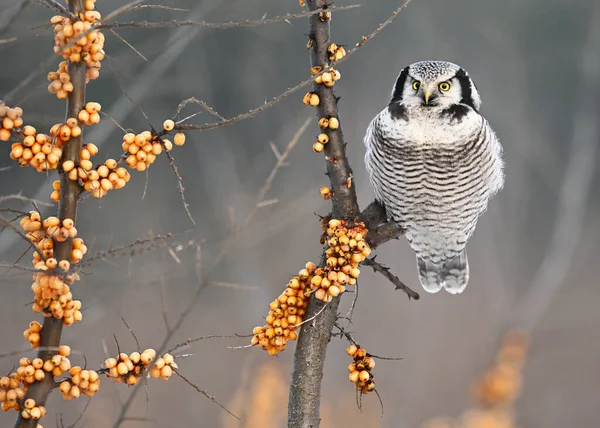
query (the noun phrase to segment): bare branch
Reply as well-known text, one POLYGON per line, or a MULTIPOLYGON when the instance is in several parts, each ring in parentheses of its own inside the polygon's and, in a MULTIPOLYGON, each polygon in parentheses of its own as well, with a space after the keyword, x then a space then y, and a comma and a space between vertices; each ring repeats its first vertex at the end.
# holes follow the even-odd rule
POLYGON ((175 373, 189 385, 197 391, 213 402, 220 407, 226 412, 238 420, 241 421, 239 417, 233 413, 223 405, 217 401, 215 397, 209 394, 206 390, 202 389, 196 384, 192 383, 189 379, 180 373, 177 369, 173 369, 174 374, 175 373))
POLYGON ((56 205, 47 202, 34 199, 18 194, 12 194, 14 195, 10 195, 0 196, 0 204, 1 204, 6 201, 13 200, 17 200, 34 204, 36 204, 41 206, 52 207, 56 205))
POLYGON ((395 275, 390 271, 390 268, 383 265, 375 260, 375 256, 364 260, 363 264, 370 266, 374 271, 379 273, 388 279, 391 283, 395 285, 395 290, 400 290, 406 293, 409 299, 418 300, 420 299, 420 295, 416 292, 407 286, 395 275))
POLYGON ((3 10, 2 22, 0 22, 0 36, 4 35, 9 28, 16 20, 19 15, 25 8, 30 2, 30 0, 21 0, 16 4, 12 6, 12 10, 3 10))
MULTIPOLYGON (((223 29, 249 27, 259 26, 288 21, 306 17, 320 13, 322 9, 296 14, 288 14, 267 19, 253 20, 247 20, 239 22, 228 22, 214 23, 203 21, 199 22, 189 21, 172 21, 150 22, 146 21, 138 22, 113 22, 109 24, 102 24, 95 28, 169 28, 190 27, 188 26, 216 29, 223 29)), ((327 8, 331 12, 335 12, 344 11, 360 7, 360 5, 353 5, 327 8)))
POLYGON ((167 151, 163 141, 161 139, 161 144, 166 155, 169 161, 169 163, 176 177, 181 198, 184 208, 189 218, 194 225, 197 225, 193 218, 191 214, 189 209, 189 205, 186 200, 184 191, 185 189, 183 186, 182 179, 179 173, 173 157, 169 151, 167 151))
POLYGON ((61 15, 72 18, 72 19, 76 19, 76 17, 72 12, 67 9, 61 4, 54 0, 36 0, 36 2, 49 8, 54 10, 61 15))
MULTIPOLYGON (((204 109, 212 115, 222 120, 227 120, 207 104, 204 101, 196 99, 195 97, 191 97, 181 102, 178 106, 176 111, 173 116, 173 118, 177 118, 181 112, 183 108, 190 104, 198 104, 204 109)), ((181 123, 187 120, 186 118, 176 123, 181 123)))
POLYGON ((142 54, 132 45, 125 39, 117 33, 112 29, 108 30, 126 45, 135 53, 145 61, 148 62, 148 59, 142 54))
MULTIPOLYGON (((180 328, 191 312, 197 303, 203 291, 210 282, 210 277, 216 268, 224 258, 231 248, 234 240, 230 239, 227 243, 224 244, 220 252, 215 259, 210 269, 202 269, 202 264, 201 249, 199 243, 197 246, 197 253, 196 272, 198 280, 196 291, 185 308, 180 314, 176 321, 168 331, 162 343, 157 350, 157 355, 161 355, 165 350, 170 339, 180 328)), ((126 414, 142 384, 138 383, 133 389, 127 400, 122 406, 121 410, 113 426, 114 428, 118 428, 126 419, 126 414)), ((306 122, 294 136, 289 144, 283 159, 279 159, 274 169, 275 174, 291 150, 296 144, 307 125, 306 122)), ((241 227, 232 232, 232 234, 240 233, 248 223, 251 217, 257 208, 253 208, 247 216, 241 227)), ((259 193, 258 201, 262 200, 270 185, 269 177, 273 178, 271 173, 267 179, 265 184, 259 193)), ((185 343, 190 343, 194 340, 189 339, 185 343)))

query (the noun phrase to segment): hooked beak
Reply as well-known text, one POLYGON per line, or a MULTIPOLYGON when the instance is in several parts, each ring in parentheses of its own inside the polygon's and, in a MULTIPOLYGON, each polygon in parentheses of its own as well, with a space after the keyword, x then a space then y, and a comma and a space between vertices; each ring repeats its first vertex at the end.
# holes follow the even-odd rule
POLYGON ((426 104, 428 104, 430 96, 431 96, 431 92, 430 90, 426 90, 424 93, 424 99, 426 104))

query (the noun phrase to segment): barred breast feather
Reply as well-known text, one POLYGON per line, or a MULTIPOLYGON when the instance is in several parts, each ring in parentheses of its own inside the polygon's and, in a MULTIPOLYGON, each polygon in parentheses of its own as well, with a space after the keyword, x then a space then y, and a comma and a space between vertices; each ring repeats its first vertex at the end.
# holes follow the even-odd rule
POLYGON ((489 199, 503 186, 503 168, 500 143, 486 120, 474 110, 466 108, 458 114, 439 112, 391 104, 371 121, 364 140, 366 148, 365 163, 377 200, 385 207, 388 218, 397 221, 406 231, 406 236, 417 257, 422 284, 428 292, 437 292, 443 287, 453 293, 461 293, 468 279, 468 265, 465 247, 475 228, 478 218, 487 208, 489 199))

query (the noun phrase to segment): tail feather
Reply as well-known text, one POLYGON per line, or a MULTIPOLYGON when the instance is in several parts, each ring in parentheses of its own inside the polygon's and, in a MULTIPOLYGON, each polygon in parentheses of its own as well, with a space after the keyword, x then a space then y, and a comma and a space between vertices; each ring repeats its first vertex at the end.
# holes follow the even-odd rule
POLYGON ((417 256, 417 261, 419 274, 420 278, 420 282, 424 290, 430 293, 437 293, 444 287, 440 278, 441 266, 433 263, 427 260, 425 260, 417 256))
POLYGON ((432 293, 437 293, 443 288, 448 292, 452 294, 459 294, 463 292, 468 282, 469 276, 469 268, 466 250, 463 250, 458 256, 442 265, 438 265, 417 256, 417 260, 420 282, 425 291, 432 293))
POLYGON ((465 289, 469 279, 469 267, 466 249, 453 259, 445 263, 442 269, 441 276, 443 280, 443 286, 450 294, 461 294, 465 289))

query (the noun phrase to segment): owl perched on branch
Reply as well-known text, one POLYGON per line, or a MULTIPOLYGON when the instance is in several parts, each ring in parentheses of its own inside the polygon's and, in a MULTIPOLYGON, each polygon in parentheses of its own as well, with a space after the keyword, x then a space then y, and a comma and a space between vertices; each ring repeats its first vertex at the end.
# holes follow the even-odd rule
POLYGON ((378 202, 384 206, 388 219, 399 223, 416 255, 420 281, 426 292, 435 293, 443 288, 454 295, 463 292, 468 282, 469 272, 466 245, 474 230, 479 217, 487 208, 489 200, 502 188, 504 181, 502 147, 497 137, 487 121, 479 112, 481 100, 473 81, 464 69, 452 63, 440 61, 421 61, 403 69, 396 80, 389 105, 376 116, 369 125, 364 141, 366 147, 365 164, 378 202))

